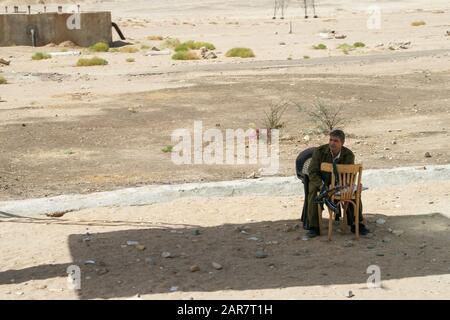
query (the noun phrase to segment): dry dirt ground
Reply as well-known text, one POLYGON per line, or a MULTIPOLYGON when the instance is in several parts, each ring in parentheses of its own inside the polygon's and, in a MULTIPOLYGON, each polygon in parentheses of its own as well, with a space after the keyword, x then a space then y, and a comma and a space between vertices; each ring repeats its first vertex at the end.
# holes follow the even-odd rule
MULTIPOLYGON (((197 0, 147 4, 141 1, 83 3, 83 9, 110 10, 137 53, 96 53, 110 63, 101 67, 74 67, 79 57, 67 56, 32 62, 31 55, 37 51, 82 50, 82 58, 95 56, 83 48, 42 47, 0 47, 0 58, 12 61, 9 66, 0 65, 0 74, 8 83, 0 86, 0 201, 118 189, 129 186, 243 179, 260 169, 253 165, 175 165, 161 149, 171 144, 170 133, 179 128, 193 129, 194 121, 203 121, 204 128, 233 129, 263 126, 264 112, 281 100, 292 102, 284 117, 285 127, 281 130, 279 175, 294 175, 294 160, 302 149, 328 142, 307 115, 317 98, 344 112, 347 143, 367 169, 450 163, 450 98, 450 6, 448 1, 382 1, 382 28, 368 31, 366 8, 372 1, 362 1, 357 5, 347 0, 323 2, 318 20, 302 20, 300 10, 283 21, 271 19, 271 1, 245 4, 241 1, 210 1, 207 7, 197 0), (152 35, 215 43, 217 60, 174 61, 168 56, 146 56, 141 46, 161 46, 161 42, 146 39, 152 35), (236 46, 252 47, 257 57, 249 59, 225 58, 225 51, 236 46), (337 48, 339 44, 363 41, 367 46, 345 54, 337 48), (348 37, 343 40, 319 38, 321 29, 331 29, 348 37), (388 50, 390 42, 412 42, 408 49, 388 50), (311 49, 320 42, 328 45, 326 50, 311 49), (413 28, 412 21, 423 20, 427 24, 413 28), (289 21, 293 22, 293 34, 289 34, 289 21)), ((1 262, 0 271, 0 297, 10 299, 33 298, 122 298, 140 294, 145 298, 341 298, 351 289, 360 298, 449 298, 448 216, 449 212, 448 184, 431 184, 367 192, 364 199, 374 238, 348 243, 352 236, 337 234, 334 242, 302 241, 303 230, 285 231, 297 224, 302 198, 249 198, 180 200, 173 203, 134 208, 109 208, 70 213, 59 219, 0 216, 1 262), (80 264, 83 276, 82 290, 77 293, 66 289, 65 270, 71 264, 80 264), (366 270, 370 264, 381 264, 384 290, 365 290, 366 270), (266 247, 269 255, 266 259, 254 259, 256 248, 266 247), (125 245, 127 240, 138 240, 147 248, 143 251, 125 245), (388 228, 405 230, 399 238, 389 233, 388 228), (172 251, 177 257, 162 259, 162 251, 172 251), (250 228, 248 235, 235 230, 245 224, 250 228), (381 227, 373 222, 380 216, 388 221, 381 227), (211 268, 213 260, 223 265, 222 271, 211 268), (201 271, 190 273, 189 267, 197 263, 201 271), (95 259, 97 265, 83 265, 87 259, 95 259), (179 286, 179 292, 168 293, 171 286, 179 286), (200 229, 200 235, 192 236, 193 229, 200 229), (89 231, 91 240, 83 241, 89 231), (252 235, 262 240, 248 240, 252 235)))
POLYGON ((304 200, 300 197, 190 198, 152 206, 92 209, 68 213, 60 218, 34 217, 4 217, 0 225, 0 234, 2 263, 0 269, 0 299, 103 299, 107 298, 178 299, 347 299, 346 294, 352 290, 355 299, 450 299, 450 253, 448 249, 450 225, 450 182, 437 186, 431 182, 398 187, 369 190, 362 194, 367 223, 372 232, 371 237, 354 241, 354 235, 335 231, 341 227, 336 223, 333 241, 329 242, 323 237, 306 241, 302 240, 305 231, 298 226, 298 218, 304 200), (66 269, 74 264, 81 268, 81 291, 68 289, 66 269), (368 289, 366 282, 369 276, 366 272, 370 265, 380 266, 382 289, 368 289), (265 258, 256 258, 257 250, 262 250, 269 255, 265 258), (138 241, 143 247, 128 246, 126 241, 138 241), (162 258, 162 252, 168 252, 174 257, 162 258), (213 261, 223 268, 217 271, 212 265, 213 261), (385 219, 385 224, 376 224, 376 219, 385 219), (199 266, 199 271, 190 272, 193 265, 199 266), (95 265, 85 264, 89 260, 95 260, 95 265), (170 291, 174 287, 179 287, 175 293, 170 291))
MULTIPOLYGON (((288 21, 270 20, 270 12, 254 9, 259 16, 251 18, 245 16, 249 9, 239 18, 209 16, 204 14, 213 7, 186 5, 184 17, 166 18, 163 8, 147 8, 152 19, 127 17, 133 5, 122 13, 123 2, 102 4, 110 6, 133 47, 140 49, 142 45, 159 46, 162 42, 146 40, 148 35, 157 35, 213 42, 217 48, 218 60, 174 61, 168 56, 147 57, 144 49, 136 53, 97 53, 109 61, 109 65, 102 67, 75 67, 78 57, 61 57, 40 61, 31 61, 31 55, 37 51, 62 51, 59 47, 32 48, 28 47, 0 47, 0 56, 12 62, 0 70, 9 83, 0 87, 0 198, 5 199, 18 199, 70 193, 85 193, 153 183, 175 183, 189 181, 205 181, 244 178, 258 171, 259 166, 241 165, 212 166, 198 165, 175 166, 162 148, 171 144, 170 135, 177 128, 193 129, 194 121, 203 121, 204 128, 235 129, 263 126, 264 113, 274 104, 283 99, 302 106, 302 113, 293 103, 284 115, 285 126, 281 133, 280 175, 293 175, 296 155, 305 148, 327 142, 327 138, 315 132, 317 127, 307 116, 312 104, 319 98, 335 108, 341 107, 348 122, 345 128, 349 137, 347 143, 367 168, 384 168, 397 166, 448 163, 450 156, 448 145, 450 130, 450 37, 445 35, 449 26, 450 7, 444 3, 430 7, 426 4, 414 3, 383 11, 381 30, 365 29, 367 15, 340 1, 342 10, 332 10, 325 4, 326 13, 318 19, 306 20, 293 16, 294 34, 289 34, 288 21), (225 58, 224 53, 233 46, 249 46, 256 52, 256 59, 225 58), (351 43, 362 40, 367 47, 353 51, 346 55, 336 48, 341 42, 351 43), (332 29, 348 36, 343 40, 322 40, 318 34, 321 29, 332 29), (393 41, 402 42, 411 41, 411 48, 392 51, 386 48, 393 41), (313 50, 311 46, 321 42, 328 46, 328 50, 313 50), (410 26, 414 20, 424 20, 426 25, 418 27, 410 26), (125 62, 128 57, 134 57, 135 63, 125 62), (430 152, 432 158, 424 158, 425 152, 430 152)), ((83 56, 93 56, 83 49, 83 56)))

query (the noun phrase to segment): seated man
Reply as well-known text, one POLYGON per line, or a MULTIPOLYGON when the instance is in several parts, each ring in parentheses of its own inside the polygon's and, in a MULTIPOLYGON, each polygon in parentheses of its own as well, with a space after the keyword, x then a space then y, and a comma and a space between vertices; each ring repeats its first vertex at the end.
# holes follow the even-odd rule
MULTIPOLYGON (((331 132, 330 135, 329 144, 322 145, 315 150, 308 170, 309 174, 309 178, 308 209, 308 224, 309 230, 308 235, 310 238, 318 236, 320 232, 319 226, 318 207, 317 203, 315 203, 315 199, 323 184, 329 186, 331 183, 331 175, 328 173, 320 172, 321 162, 341 164, 354 164, 355 156, 351 150, 343 146, 345 141, 345 135, 343 131, 336 129, 331 132)), ((351 227, 351 231, 355 233, 354 218, 354 209, 352 205, 349 205, 347 209, 347 222, 351 227)), ((359 225, 359 231, 361 235, 366 235, 369 231, 361 222, 359 225)), ((359 213, 359 221, 362 221, 362 205, 361 203, 359 213)))

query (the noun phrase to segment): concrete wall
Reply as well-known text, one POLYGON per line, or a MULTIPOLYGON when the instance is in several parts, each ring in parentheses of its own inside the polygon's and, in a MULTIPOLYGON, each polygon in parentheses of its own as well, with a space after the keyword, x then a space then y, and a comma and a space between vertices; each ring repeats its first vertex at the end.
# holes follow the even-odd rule
POLYGON ((112 40, 111 12, 88 12, 84 13, 80 13, 80 29, 76 29, 70 30, 67 26, 67 22, 73 14, 67 13, 13 14, 0 14, 0 46, 28 45, 32 45, 30 30, 32 28, 37 29, 36 38, 36 46, 43 46, 50 43, 58 44, 69 40, 82 47, 86 47, 100 41, 104 41, 110 43, 112 40))

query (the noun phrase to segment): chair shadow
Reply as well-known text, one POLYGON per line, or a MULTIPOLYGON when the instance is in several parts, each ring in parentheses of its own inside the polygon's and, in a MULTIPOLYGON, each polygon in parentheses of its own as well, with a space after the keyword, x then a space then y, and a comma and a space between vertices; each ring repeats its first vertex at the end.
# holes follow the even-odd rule
POLYGON ((18 283, 32 280, 67 277, 66 270, 70 265, 78 265, 81 270, 81 288, 78 292, 80 299, 132 297, 137 294, 166 293, 175 286, 181 291, 255 290, 261 289, 365 283, 368 277, 367 267, 374 264, 380 266, 383 280, 445 274, 449 273, 450 253, 448 249, 450 220, 439 213, 418 215, 400 216, 367 215, 373 237, 356 241, 353 234, 341 234, 334 229, 333 241, 328 242, 326 236, 306 241, 302 240, 303 231, 296 220, 267 221, 244 224, 249 228, 242 231, 243 224, 228 224, 210 227, 173 226, 160 228, 134 229, 93 234, 88 242, 83 234, 73 234, 69 236, 69 247, 74 263, 36 266, 19 270, 9 270, 0 273, 0 284, 8 284, 12 278, 18 283), (146 249, 126 245, 129 240, 138 241, 146 249), (256 258, 256 251, 262 249, 269 255, 265 258, 256 258), (378 225, 373 221, 382 216, 387 222, 383 225, 378 225), (388 229, 401 229, 405 232, 398 237, 388 229), (218 271, 212 267, 212 262, 220 263, 224 268, 218 271), (163 258, 161 252, 169 252, 175 257, 163 258), (194 273, 189 269, 195 264, 201 269, 194 273), (83 264, 87 260, 95 260, 95 265, 83 264))

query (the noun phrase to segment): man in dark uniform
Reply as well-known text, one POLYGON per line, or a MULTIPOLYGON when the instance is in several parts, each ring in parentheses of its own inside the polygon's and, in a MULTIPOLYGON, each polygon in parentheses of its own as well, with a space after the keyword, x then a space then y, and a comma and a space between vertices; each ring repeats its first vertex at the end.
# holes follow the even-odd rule
MULTIPOLYGON (((309 175, 308 212, 308 222, 309 230, 308 235, 310 238, 318 236, 320 233, 319 227, 318 206, 314 201, 323 184, 327 185, 331 184, 331 174, 323 172, 320 169, 322 162, 341 164, 354 164, 355 156, 351 150, 343 146, 345 141, 345 135, 343 131, 336 129, 331 132, 329 143, 319 147, 314 151, 311 162, 308 169, 309 175)), ((348 224, 351 226, 351 231, 355 233, 354 218, 354 209, 352 205, 349 205, 347 209, 348 224)), ((361 235, 366 235, 369 231, 361 222, 359 225, 359 231, 361 235)), ((362 205, 361 203, 359 213, 359 221, 363 222, 362 213, 362 205)))

